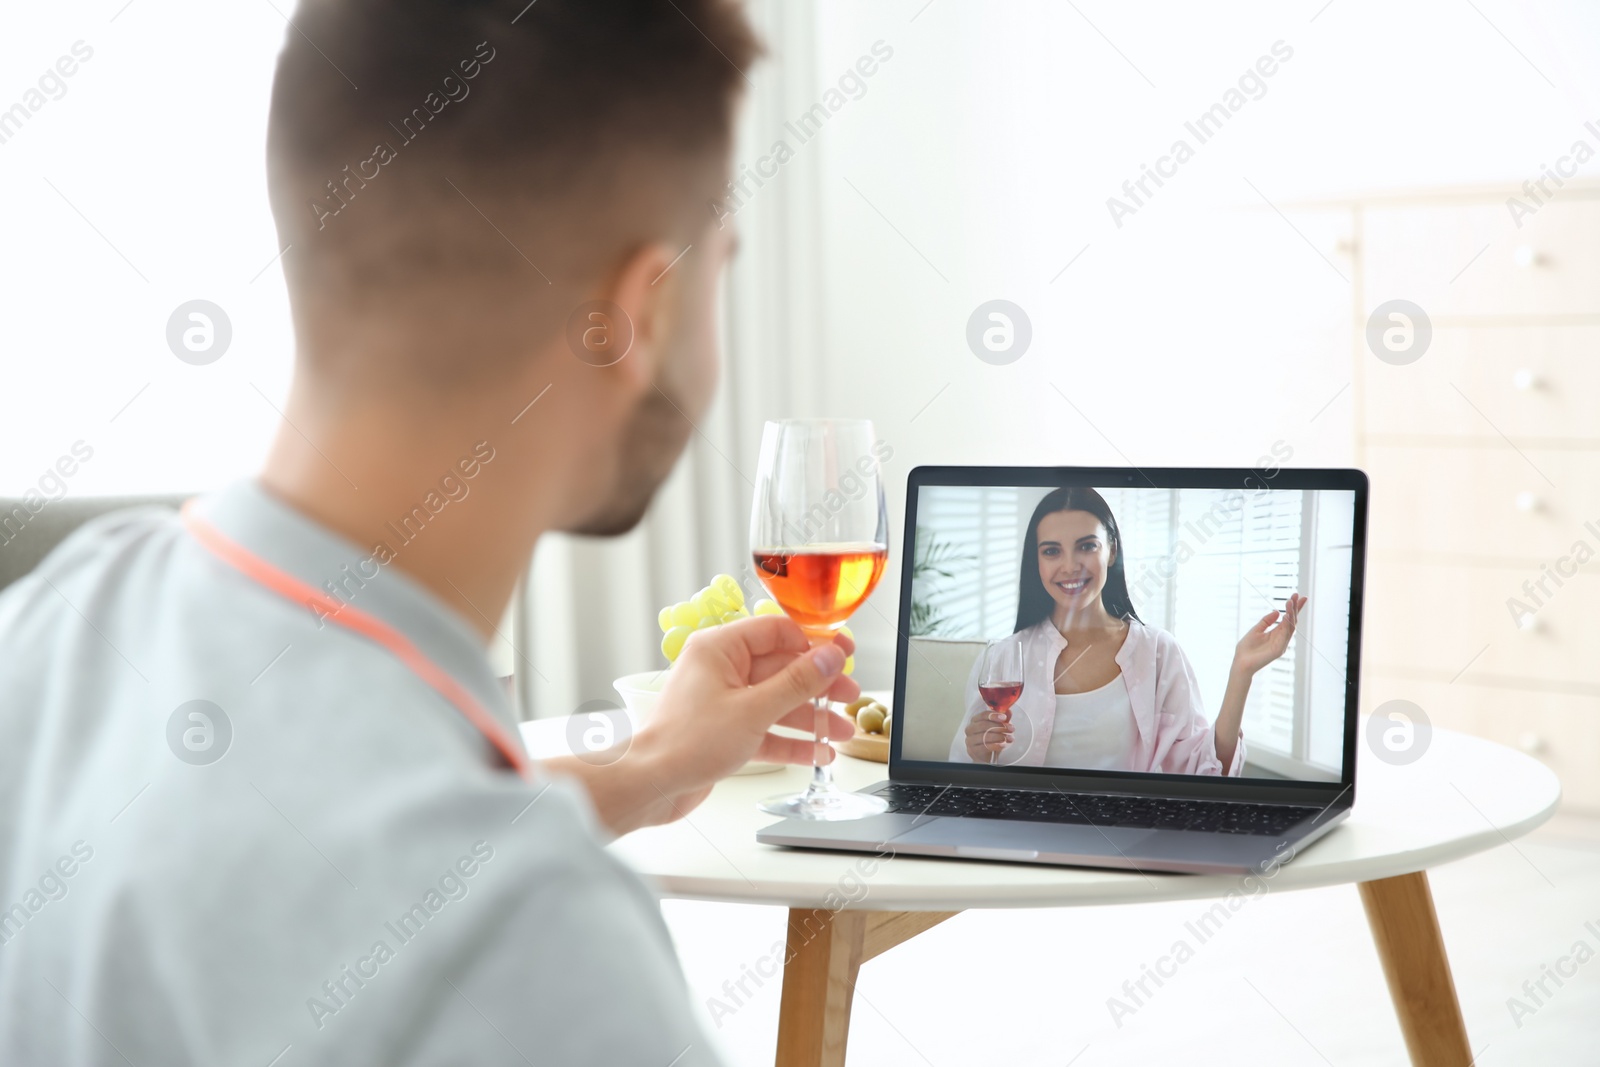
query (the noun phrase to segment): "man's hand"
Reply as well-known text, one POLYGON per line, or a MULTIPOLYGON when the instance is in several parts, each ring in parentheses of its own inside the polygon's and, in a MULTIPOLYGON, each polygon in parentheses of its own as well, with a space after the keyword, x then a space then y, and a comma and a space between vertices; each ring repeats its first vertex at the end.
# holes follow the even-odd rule
MULTIPOLYGON (((842 635, 814 648, 797 625, 784 616, 758 616, 694 633, 671 671, 657 707, 636 734, 626 755, 602 767, 569 757, 546 761, 549 768, 583 778, 600 818, 617 834, 682 817, 704 799, 713 785, 751 759, 781 763, 810 764, 815 746, 811 741, 769 733, 775 723, 809 732, 814 728, 813 698, 820 695, 845 703, 859 696, 859 685, 840 673, 854 643, 842 635)), ((828 737, 841 740, 852 736, 854 727, 845 716, 828 712, 828 737)))

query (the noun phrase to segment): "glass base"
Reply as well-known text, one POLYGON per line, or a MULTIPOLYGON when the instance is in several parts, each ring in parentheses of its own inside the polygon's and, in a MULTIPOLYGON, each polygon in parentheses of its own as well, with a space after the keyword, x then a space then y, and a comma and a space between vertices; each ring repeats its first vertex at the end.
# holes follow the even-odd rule
POLYGON ((814 786, 801 793, 772 797, 760 803, 760 810, 776 816, 819 821, 839 821, 857 819, 886 812, 888 805, 882 797, 844 791, 833 787, 819 789, 814 786))

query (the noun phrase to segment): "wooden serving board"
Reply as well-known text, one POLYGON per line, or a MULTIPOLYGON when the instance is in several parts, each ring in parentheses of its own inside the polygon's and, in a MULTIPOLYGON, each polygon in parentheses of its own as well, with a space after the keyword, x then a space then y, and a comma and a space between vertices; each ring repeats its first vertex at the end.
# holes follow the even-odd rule
POLYGON ((839 752, 860 759, 886 764, 889 760, 890 740, 888 735, 867 733, 857 726, 853 737, 836 745, 839 752))

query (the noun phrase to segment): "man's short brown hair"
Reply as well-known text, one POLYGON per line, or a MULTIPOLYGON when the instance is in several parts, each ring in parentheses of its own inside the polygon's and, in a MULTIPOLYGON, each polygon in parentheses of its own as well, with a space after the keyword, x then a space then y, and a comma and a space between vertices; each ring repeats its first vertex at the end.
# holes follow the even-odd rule
POLYGON ((300 318, 308 291, 347 307, 368 295, 389 304, 398 292, 439 281, 546 289, 547 299, 568 300, 632 246, 691 235, 713 219, 707 205, 722 192, 736 98, 759 46, 738 5, 721 0, 304 0, 286 34, 272 93, 268 140, 269 186, 286 252, 283 263, 300 318))

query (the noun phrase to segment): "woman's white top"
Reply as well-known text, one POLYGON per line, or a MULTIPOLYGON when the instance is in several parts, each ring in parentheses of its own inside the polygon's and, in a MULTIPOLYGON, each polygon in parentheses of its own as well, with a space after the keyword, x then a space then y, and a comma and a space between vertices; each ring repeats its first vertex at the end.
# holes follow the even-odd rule
MULTIPOLYGON (((1214 732, 1191 665, 1171 633, 1133 621, 1115 658, 1132 711, 1135 728, 1124 769, 1141 772, 1237 776, 1241 773, 1246 749, 1242 733, 1229 765, 1223 766, 1216 754, 1214 732)), ((1018 646, 1025 686, 1012 711, 1016 738, 995 761, 1002 765, 1045 766, 1051 749, 1057 715, 1055 685, 1058 657, 1067 648, 1068 641, 1047 618, 1002 640, 1018 646)), ((982 657, 976 657, 965 686, 966 711, 951 740, 950 761, 974 763, 966 748, 965 731, 974 716, 988 711, 977 686, 982 657)))
POLYGON ((1120 673, 1107 684, 1091 691, 1055 695, 1055 717, 1044 759, 1043 766, 1129 771, 1129 757, 1135 746, 1137 728, 1127 687, 1120 673))

